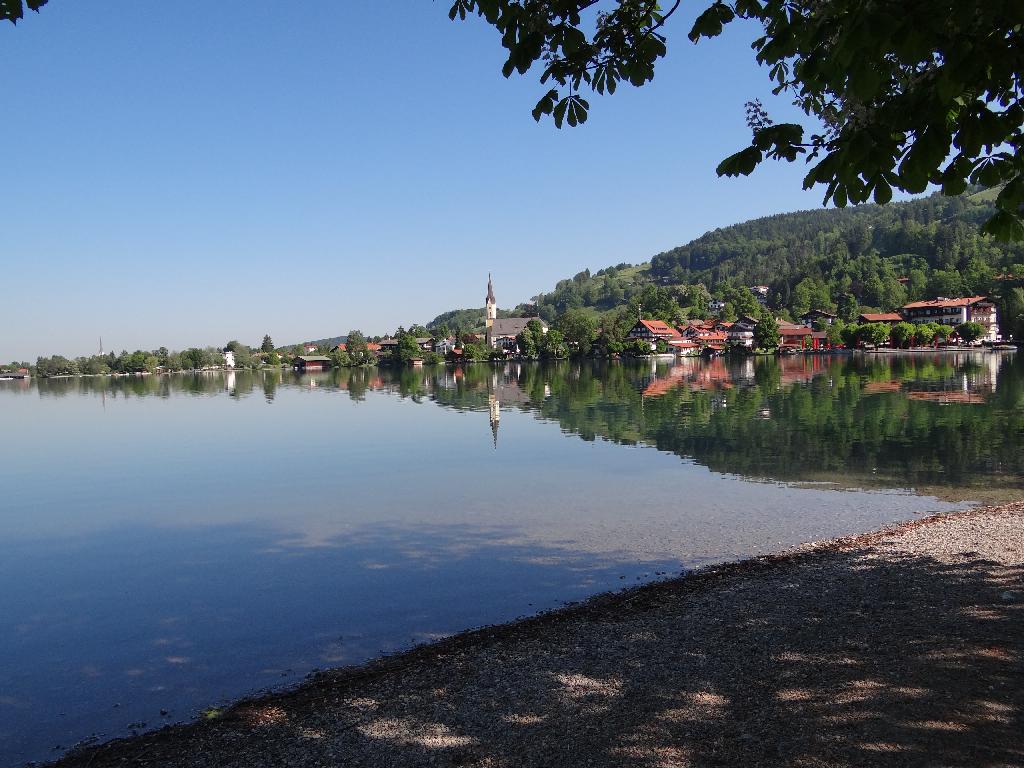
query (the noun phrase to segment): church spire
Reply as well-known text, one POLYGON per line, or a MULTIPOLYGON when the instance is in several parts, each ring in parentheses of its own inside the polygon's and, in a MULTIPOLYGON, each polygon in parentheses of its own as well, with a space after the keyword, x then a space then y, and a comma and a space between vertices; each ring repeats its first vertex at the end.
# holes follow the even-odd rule
POLYGON ((490 333, 491 329, 497 316, 497 309, 496 300, 494 294, 493 285, 490 272, 488 276, 487 295, 485 301, 485 314, 486 344, 493 346, 490 333))

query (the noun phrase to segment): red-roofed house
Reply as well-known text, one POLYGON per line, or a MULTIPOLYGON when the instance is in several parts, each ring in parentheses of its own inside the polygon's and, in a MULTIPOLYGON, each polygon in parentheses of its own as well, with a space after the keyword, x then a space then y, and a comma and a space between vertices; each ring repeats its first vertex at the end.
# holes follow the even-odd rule
POLYGON ((812 329, 807 326, 782 322, 779 324, 780 348, 794 348, 799 349, 810 348, 814 348, 813 333, 812 329))
POLYGON ((995 341, 999 335, 995 304, 984 296, 959 298, 941 298, 925 301, 912 302, 902 307, 902 315, 910 323, 924 323, 933 322, 953 326, 968 322, 977 322, 986 329, 982 339, 988 341, 995 341))
POLYGON ((873 323, 884 323, 895 324, 903 321, 903 317, 897 313, 861 313, 858 318, 858 322, 862 324, 873 323))
MULTIPOLYGON (((368 352, 375 354, 380 351, 380 345, 372 342, 367 342, 367 348, 368 352)), ((347 343, 340 343, 334 347, 333 350, 343 351, 347 351, 347 343)))
POLYGON ((644 320, 640 319, 627 334, 627 340, 639 340, 648 342, 654 350, 657 340, 668 343, 681 340, 681 336, 677 329, 660 320, 644 320))

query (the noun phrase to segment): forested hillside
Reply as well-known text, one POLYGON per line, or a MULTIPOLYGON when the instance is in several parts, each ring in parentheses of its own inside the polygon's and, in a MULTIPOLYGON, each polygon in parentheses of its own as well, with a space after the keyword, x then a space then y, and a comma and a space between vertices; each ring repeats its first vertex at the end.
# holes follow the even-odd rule
POLYGON ((703 283, 713 292, 724 285, 769 285, 772 306, 797 309, 806 304, 806 296, 795 296, 795 289, 803 280, 811 280, 816 291, 824 288, 833 304, 845 293, 852 293, 860 304, 889 310, 907 301, 934 295, 956 296, 991 292, 996 276, 1024 273, 1024 248, 1019 244, 1001 243, 979 233, 980 224, 994 212, 985 195, 946 197, 937 194, 918 200, 884 206, 866 205, 848 208, 807 211, 762 218, 710 232, 690 243, 655 256, 651 261, 651 277, 668 284, 703 283))
POLYGON ((762 218, 708 232, 690 243, 656 255, 648 263, 610 267, 591 274, 588 269, 558 283, 553 291, 536 296, 536 304, 516 306, 515 314, 538 314, 550 323, 569 310, 580 310, 594 317, 616 310, 613 322, 638 312, 668 320, 711 315, 713 298, 727 303, 713 313, 731 317, 749 310, 755 301, 749 286, 768 285, 767 304, 779 316, 793 318, 810 309, 827 309, 853 320, 859 311, 892 310, 909 301, 940 296, 990 295, 997 299, 1003 330, 1024 335, 1024 244, 1002 243, 980 233, 980 224, 994 213, 991 191, 955 197, 936 195, 908 202, 805 211, 762 218))

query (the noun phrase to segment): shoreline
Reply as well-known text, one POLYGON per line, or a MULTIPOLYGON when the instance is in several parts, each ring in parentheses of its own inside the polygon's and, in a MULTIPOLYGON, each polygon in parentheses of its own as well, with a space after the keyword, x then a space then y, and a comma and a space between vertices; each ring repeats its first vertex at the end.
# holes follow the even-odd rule
MULTIPOLYGON (((650 633, 700 644, 711 630, 724 634, 703 650, 712 656, 747 631, 752 639, 737 645, 732 663, 743 665, 764 646, 751 629, 793 610, 788 601, 793 584, 814 575, 825 583, 848 582, 844 590, 857 589, 864 580, 857 570, 879 568, 879 583, 900 575, 885 591, 920 583, 917 598, 928 603, 957 591, 953 584, 935 583, 949 574, 936 565, 981 552, 979 533, 957 550, 955 531, 994 528, 1010 541, 1000 550, 1003 591, 993 605, 965 605, 992 591, 981 574, 995 559, 972 557, 980 563, 957 577, 972 588, 963 608, 1013 612, 1007 629, 1008 645, 995 654, 1009 665, 1016 699, 992 703, 1019 711, 1024 704, 1021 636, 1024 577, 1024 502, 1019 502, 935 515, 844 538, 806 543, 780 552, 690 571, 686 575, 596 596, 579 603, 507 623, 470 630, 360 665, 316 672, 295 687, 239 700, 213 716, 135 736, 77 748, 49 765, 76 768, 122 765, 453 765, 543 765, 548 758, 520 756, 504 742, 528 737, 557 765, 567 726, 599 721, 600 728, 577 744, 581 764, 690 765, 682 756, 716 744, 711 753, 749 762, 751 745, 763 745, 761 737, 722 742, 704 727, 705 721, 727 731, 755 711, 723 721, 720 687, 731 687, 739 673, 715 675, 719 685, 707 685, 689 705, 704 713, 688 730, 704 733, 707 743, 693 737, 654 738, 655 746, 639 746, 659 718, 636 722, 631 712, 608 716, 624 689, 636 689, 638 708, 669 700, 683 705, 703 673, 699 664, 676 678, 661 674, 678 666, 677 651, 632 639, 650 633), (729 597, 746 591, 758 595, 754 603, 729 597), (915 537, 927 540, 921 552, 907 548, 915 537), (877 548, 892 558, 879 566, 877 548), (538 666, 553 668, 538 679, 538 666), (908 552, 921 562, 907 565, 908 552)), ((898 643, 874 647, 873 632, 865 634, 866 649, 846 648, 841 638, 860 632, 864 614, 875 613, 874 598, 862 599, 846 614, 829 615, 811 590, 800 604, 817 620, 839 622, 823 635, 825 656, 842 653, 882 658, 903 647, 898 643)), ((908 636, 898 621, 890 628, 907 643, 926 635, 941 645, 946 634, 931 625, 954 620, 947 613, 924 612, 908 636)), ((998 716, 983 736, 987 743, 1005 743, 1003 758, 1024 759, 1024 738, 1000 734, 998 716)), ((815 757, 808 765, 853 765, 866 757, 819 760, 805 748, 779 752, 780 765, 815 757)), ((965 741, 962 724, 921 735, 937 745, 950 733, 965 741)), ((819 641, 816 635, 801 636, 806 619, 787 628, 809 647, 819 641)), ((906 749, 882 749, 880 762, 907 758, 906 749)), ((984 679, 979 670, 962 668, 973 678, 984 679)), ((843 695, 842 685, 824 700, 843 695)), ((941 665, 928 673, 949 675, 941 665)), ((904 614, 922 607, 907 605, 904 614)))

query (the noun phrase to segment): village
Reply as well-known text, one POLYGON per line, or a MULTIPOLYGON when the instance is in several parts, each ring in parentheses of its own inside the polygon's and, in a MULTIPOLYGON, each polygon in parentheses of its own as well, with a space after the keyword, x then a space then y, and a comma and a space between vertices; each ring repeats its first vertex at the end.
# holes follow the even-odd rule
POLYGON ((334 339, 276 348, 268 334, 260 347, 251 348, 235 340, 222 347, 190 348, 178 353, 165 349, 103 354, 72 359, 59 356, 0 366, 0 379, 94 375, 134 375, 259 368, 290 368, 300 373, 370 365, 413 366, 513 360, 554 360, 578 357, 621 359, 805 354, 986 349, 997 351, 1015 349, 1016 340, 1001 335, 995 300, 980 295, 957 298, 940 297, 907 303, 894 312, 878 312, 866 307, 855 318, 818 307, 796 316, 772 310, 767 301, 768 286, 749 286, 750 302, 738 318, 722 300, 711 300, 703 317, 652 316, 642 303, 627 306, 635 319, 621 315, 615 325, 598 326, 599 319, 570 310, 548 321, 538 316, 500 317, 493 282, 489 275, 481 326, 475 323, 470 330, 413 325, 408 331, 400 327, 392 335, 368 337, 355 330, 334 339))
POLYGON ((826 352, 859 349, 870 351, 922 348, 958 348, 987 345, 998 346, 1002 340, 996 318, 995 303, 983 296, 961 298, 944 298, 908 303, 895 313, 860 313, 855 324, 843 324, 837 315, 820 309, 814 309, 800 316, 798 323, 775 318, 766 311, 760 317, 744 316, 734 321, 716 319, 692 320, 678 327, 659 320, 638 319, 627 338, 646 343, 653 350, 684 356, 760 351, 768 353, 826 352))
MULTIPOLYGON (((568 338, 539 317, 498 318, 493 283, 489 276, 485 304, 485 332, 423 337, 403 333, 366 343, 363 352, 367 359, 421 366, 426 363, 567 357, 571 354, 602 357, 672 357, 843 352, 854 351, 883 352, 901 349, 950 350, 981 347, 1013 349, 1000 335, 995 303, 987 297, 939 298, 908 303, 895 312, 863 312, 854 323, 844 323, 837 315, 822 309, 811 309, 794 322, 774 317, 764 303, 758 317, 745 315, 731 321, 719 318, 691 319, 679 325, 640 315, 621 341, 608 341, 602 328, 595 328, 589 339, 568 338)), ((298 371, 321 370, 339 365, 339 355, 350 355, 350 345, 346 341, 327 349, 311 342, 290 360, 298 371)), ((766 286, 751 286, 753 295, 763 297, 766 286)))

